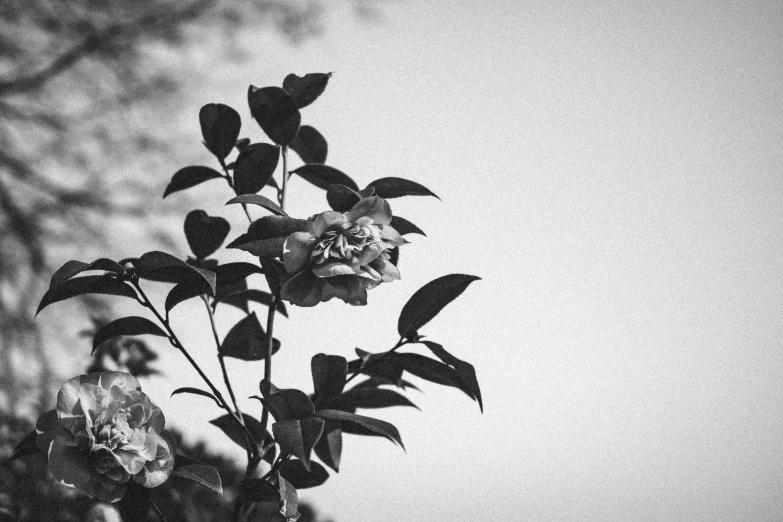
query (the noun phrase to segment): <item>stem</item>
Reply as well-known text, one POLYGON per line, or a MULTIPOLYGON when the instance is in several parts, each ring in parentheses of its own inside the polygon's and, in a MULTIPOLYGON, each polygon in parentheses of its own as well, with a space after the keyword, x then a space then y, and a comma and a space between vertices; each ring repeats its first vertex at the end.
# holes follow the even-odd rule
POLYGON ((158 517, 161 522, 167 522, 167 519, 160 509, 156 504, 152 498, 150 498, 150 503, 156 513, 158 517))
POLYGON ((285 203, 287 188, 288 175, 287 154, 288 146, 281 146, 281 152, 283 164, 282 193, 280 204, 281 209, 285 211, 285 203))

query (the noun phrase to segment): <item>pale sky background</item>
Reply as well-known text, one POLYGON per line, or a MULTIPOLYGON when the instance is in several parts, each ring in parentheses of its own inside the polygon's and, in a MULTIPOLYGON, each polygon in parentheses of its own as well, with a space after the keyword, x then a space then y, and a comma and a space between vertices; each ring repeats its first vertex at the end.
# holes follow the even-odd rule
MULTIPOLYGON (((783 513, 783 134, 783 6, 780 2, 599 2, 406 0, 387 4, 377 24, 358 23, 343 5, 331 12, 324 36, 293 49, 272 34, 247 40, 248 65, 229 65, 193 85, 177 162, 161 178, 161 189, 178 167, 210 161, 198 138, 197 112, 207 102, 234 105, 243 117, 243 136, 266 139, 246 110, 246 85, 280 85, 286 73, 335 72, 325 94, 304 112, 303 122, 317 127, 329 140, 329 163, 352 176, 361 186, 381 176, 401 176, 420 182, 442 197, 392 200, 392 208, 428 233, 403 249, 400 264, 403 280, 374 289, 364 309, 333 302, 311 309, 291 309, 291 320, 277 320, 283 346, 276 358, 273 379, 278 386, 311 389, 308 360, 319 351, 352 357, 355 346, 378 352, 394 346, 398 311, 413 292, 432 279, 455 271, 483 277, 421 331, 476 367, 486 412, 459 392, 425 383, 410 396, 422 408, 367 411, 398 425, 408 453, 379 438, 346 437, 341 471, 321 487, 300 494, 338 522, 533 520, 781 520, 783 513)), ((171 422, 242 458, 244 454, 206 423, 219 413, 198 397, 166 397, 175 387, 197 384, 195 374, 177 354, 163 361, 169 379, 145 386, 171 422)), ((175 310, 172 321, 217 382, 221 381, 203 307, 195 300, 175 310)), ((246 227, 239 208, 221 206, 231 195, 215 182, 192 191, 200 209, 232 218, 232 239, 246 227)), ((288 212, 305 216, 327 209, 323 193, 293 178, 288 212)), ((241 398, 256 393, 264 364, 229 361, 241 398)), ((223 308, 220 323, 222 336, 241 314, 223 308)), ((182 61, 205 59, 209 38, 202 48, 182 61)), ((256 401, 243 402, 250 413, 261 413, 256 401)))

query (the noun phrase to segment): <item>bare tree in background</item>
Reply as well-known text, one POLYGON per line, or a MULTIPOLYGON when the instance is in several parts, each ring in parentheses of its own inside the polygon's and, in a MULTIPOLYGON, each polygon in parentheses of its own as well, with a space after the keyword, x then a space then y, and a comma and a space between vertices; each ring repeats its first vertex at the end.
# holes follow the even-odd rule
MULTIPOLYGON (((145 216, 144 201, 150 197, 159 198, 157 177, 142 178, 137 173, 147 165, 151 166, 167 152, 166 130, 154 127, 161 114, 176 110, 176 94, 180 79, 160 61, 161 57, 187 48, 198 34, 219 33, 225 54, 231 53, 231 40, 238 28, 275 29, 295 43, 320 34, 324 9, 320 2, 287 0, 4 0, 0 5, 0 389, 3 393, 0 409, 13 417, 41 406, 53 376, 44 348, 44 338, 33 322, 34 310, 53 270, 68 257, 87 258, 83 245, 95 246, 111 219, 138 220, 149 226, 148 234, 163 236, 145 216)), ((364 16, 374 11, 372 0, 353 1, 357 12, 364 16)))

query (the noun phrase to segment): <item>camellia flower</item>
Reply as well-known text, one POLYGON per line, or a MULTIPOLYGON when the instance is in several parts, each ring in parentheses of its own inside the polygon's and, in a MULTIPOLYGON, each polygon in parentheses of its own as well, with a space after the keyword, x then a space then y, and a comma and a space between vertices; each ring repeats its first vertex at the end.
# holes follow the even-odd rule
POLYGON ((165 420, 163 413, 142 391, 138 380, 128 373, 107 371, 72 378, 63 385, 58 394, 57 408, 42 415, 36 426, 36 444, 48 457, 49 468, 54 478, 67 486, 79 488, 89 495, 103 501, 114 502, 122 498, 130 478, 148 488, 158 486, 167 480, 174 466, 175 442, 170 433, 164 430, 165 420))
POLYGON ((294 232, 286 238, 283 248, 283 259, 286 271, 291 275, 282 287, 281 298, 301 306, 312 306, 335 297, 353 305, 365 305, 367 301, 367 291, 383 282, 388 282, 400 278, 398 268, 391 263, 389 251, 408 242, 391 226, 392 213, 388 203, 378 196, 362 198, 348 212, 326 211, 308 220, 308 231, 294 232))

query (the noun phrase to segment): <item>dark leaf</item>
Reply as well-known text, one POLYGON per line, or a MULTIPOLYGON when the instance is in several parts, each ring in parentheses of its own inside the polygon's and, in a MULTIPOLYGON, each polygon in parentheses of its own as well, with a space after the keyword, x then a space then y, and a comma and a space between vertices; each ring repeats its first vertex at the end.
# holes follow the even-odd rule
POLYGON ((265 216, 251 223, 247 233, 243 234, 227 245, 227 248, 237 248, 241 245, 268 239, 280 238, 284 238, 297 231, 306 231, 308 227, 307 221, 302 219, 297 219, 286 216, 265 216))
POLYGON ((403 178, 393 177, 386 177, 373 181, 369 185, 375 188, 375 195, 385 199, 395 198, 405 196, 432 196, 441 199, 424 186, 412 181, 403 178))
POLYGON ((222 162, 228 155, 236 144, 241 126, 241 119, 238 113, 232 108, 223 104, 207 104, 200 109, 199 118, 202 134, 206 147, 222 162))
POLYGON ((270 391, 266 391, 268 382, 265 378, 260 384, 260 388, 264 397, 261 401, 269 408, 275 420, 279 421, 291 419, 303 419, 312 415, 315 411, 314 405, 308 396, 300 390, 296 389, 277 389, 270 386, 270 391))
POLYGON ((328 189, 330 185, 337 184, 341 184, 356 191, 359 190, 358 186, 350 177, 334 167, 320 164, 308 164, 291 171, 291 174, 297 174, 315 186, 324 190, 328 189))
POLYGON ((181 302, 204 294, 206 290, 202 282, 194 280, 187 280, 174 286, 168 294, 165 303, 165 310, 168 312, 181 302))
MULTIPOLYGON (((226 414, 218 418, 211 420, 210 423, 216 426, 224 432, 230 439, 243 448, 247 447, 244 431, 235 419, 230 414, 226 414)), ((244 414, 243 417, 245 424, 253 438, 254 443, 259 444, 263 438, 263 433, 260 422, 256 419, 248 414, 244 414)))
POLYGON ((107 275, 88 275, 67 280, 45 293, 37 309, 36 315, 44 308, 50 304, 81 295, 88 294, 98 294, 122 296, 136 299, 137 295, 135 291, 130 285, 120 281, 107 275))
POLYGON ((280 498, 280 494, 277 488, 269 483, 268 481, 260 478, 244 478, 239 485, 239 494, 241 499, 248 502, 273 502, 279 505, 280 498))
POLYGON ((399 267, 399 257, 400 251, 399 247, 394 247, 388 251, 389 253, 389 260, 395 267, 399 267))
POLYGON ((298 509, 298 496, 295 488, 283 477, 277 471, 278 485, 278 490, 280 497, 280 512, 285 518, 287 522, 296 522, 300 515, 298 509))
MULTIPOLYGON (((220 348, 220 352, 223 356, 235 358, 248 361, 258 361, 266 358, 266 335, 257 317, 255 311, 234 325, 228 333, 222 343, 220 348)), ((280 347, 279 341, 274 338, 272 354, 276 353, 280 347)))
POLYGON ((301 122, 301 115, 291 96, 284 90, 278 87, 267 87, 259 89, 251 85, 248 90, 248 103, 252 115, 270 139, 275 143, 282 146, 287 146, 295 139, 301 122))
POLYGON ((149 511, 151 506, 150 493, 150 489, 144 487, 133 480, 127 482, 127 490, 124 496, 116 505, 118 508, 123 522, 147 522, 149 511))
POLYGON ((311 371, 314 384, 315 395, 319 403, 326 401, 341 394, 345 385, 348 368, 346 359, 344 357, 320 353, 312 357, 311 362, 311 371))
MULTIPOLYGON (((248 302, 254 302, 262 304, 268 307, 272 305, 274 297, 271 293, 254 289, 249 289, 226 295, 216 300, 214 304, 223 303, 245 310, 247 306, 248 302)), ((276 307, 276 311, 282 315, 288 318, 287 310, 283 301, 278 299, 276 307)))
POLYGON ((340 212, 348 212, 357 203, 362 199, 362 195, 350 188, 341 184, 333 184, 328 186, 326 195, 328 203, 333 210, 340 212))
POLYGON ((152 251, 141 256, 137 263, 140 277, 150 280, 175 283, 180 283, 184 281, 193 280, 203 283, 205 288, 203 292, 214 295, 216 283, 216 276, 213 272, 195 267, 169 254, 159 251, 152 251))
POLYGON ((259 258, 264 272, 267 283, 272 293, 279 296, 281 290, 281 286, 287 275, 284 265, 280 260, 272 258, 259 258))
POLYGON ((281 257, 283 254, 286 237, 279 237, 275 238, 253 241, 237 244, 232 243, 228 248, 236 248, 250 253, 255 256, 264 257, 281 257))
POLYGON ((416 376, 434 383, 457 388, 461 390, 472 399, 477 400, 477 398, 454 368, 445 364, 418 354, 410 353, 404 353, 402 354, 393 354, 395 364, 412 374, 416 376))
POLYGON ((274 423, 272 428, 275 439, 281 448, 281 452, 290 453, 299 458, 307 470, 310 470, 310 455, 313 447, 320 437, 324 427, 324 420, 318 417, 310 417, 301 419, 293 419, 281 420, 274 423))
POLYGON ((215 217, 209 216, 204 210, 193 210, 187 214, 184 225, 185 235, 192 252, 199 259, 204 259, 215 252, 222 245, 230 230, 230 226, 227 220, 221 217, 215 217))
POLYGON ((264 187, 277 168, 280 152, 278 147, 265 143, 256 143, 245 148, 238 157, 234 171, 234 190, 239 195, 255 194, 264 187))
POLYGON ((286 76, 283 83, 283 87, 293 99, 296 106, 301 109, 309 105, 317 99, 324 91, 332 73, 313 73, 307 74, 302 78, 293 73, 286 76))
POLYGON ((402 235, 413 233, 425 236, 427 235, 424 232, 414 224, 407 220, 399 216, 393 216, 391 222, 391 227, 393 228, 402 235))
POLYGON ((483 406, 480 389, 476 376, 474 367, 469 363, 465 362, 454 356, 444 349, 443 346, 435 342, 422 340, 421 343, 425 345, 442 361, 454 368, 456 372, 463 382, 479 405, 483 414, 483 406))
POLYGON ((288 460, 282 464, 279 471, 282 476, 297 489, 305 489, 320 486, 330 477, 325 468, 316 462, 309 462, 309 471, 301 460, 288 460))
POLYGON ((356 351, 360 358, 360 361, 353 361, 349 366, 349 372, 358 372, 375 377, 383 382, 396 385, 401 387, 403 369, 394 363, 393 357, 389 356, 384 357, 383 354, 372 354, 357 348, 356 351))
POLYGON ((174 174, 170 182, 164 192, 163 199, 171 194, 197 185, 209 180, 224 177, 221 173, 209 167, 203 166, 189 166, 181 169, 174 174))
POLYGON ((125 335, 126 336, 146 335, 145 334, 167 337, 168 336, 158 325, 146 318, 137 316, 132 316, 115 320, 107 324, 101 328, 95 333, 93 341, 93 352, 104 342, 114 337, 125 335))
POLYGON ((369 409, 381 408, 397 406, 410 406, 418 409, 418 407, 403 395, 393 390, 378 388, 360 388, 347 391, 340 397, 334 401, 328 403, 329 407, 345 411, 354 411, 358 408, 369 409))
POLYGON ((342 411, 329 409, 317 411, 315 415, 326 420, 342 421, 344 429, 346 424, 356 424, 382 436, 400 445, 404 450, 404 446, 401 440, 400 435, 396 427, 389 423, 381 420, 342 411))
POLYGON ((279 216, 288 216, 275 202, 264 196, 257 194, 244 194, 233 198, 226 203, 226 205, 233 204, 251 204, 260 206, 279 216))
POLYGON ((289 146, 299 155, 303 162, 307 164, 316 163, 322 164, 326 162, 328 150, 328 146, 324 137, 313 126, 302 125, 296 138, 289 146))
POLYGON ((23 439, 16 447, 6 462, 10 462, 24 456, 42 452, 41 451, 36 444, 37 431, 33 430, 33 431, 23 438, 23 439))
POLYGON ((181 455, 175 455, 175 465, 171 475, 173 475, 197 482, 222 495, 223 494, 222 481, 216 469, 191 458, 181 455))
POLYGON ((319 459, 336 472, 339 472, 342 448, 342 437, 341 422, 331 421, 326 421, 323 432, 315 446, 314 450, 319 459))
POLYGON ((236 283, 244 280, 251 275, 263 273, 261 267, 257 265, 245 262, 233 262, 220 265, 215 269, 218 290, 215 294, 219 296, 225 293, 221 288, 227 288, 236 283))
POLYGON ((202 396, 207 397, 211 399, 216 403, 218 407, 222 407, 220 403, 216 397, 211 393, 197 388, 189 387, 183 387, 177 389, 171 393, 171 396, 184 393, 193 394, 202 396))
POLYGON ((447 305, 462 293, 471 282, 481 279, 477 276, 458 274, 450 274, 436 279, 426 284, 413 295, 404 306, 398 320, 398 332, 401 337, 407 339, 414 337, 420 328, 433 318, 447 305))
POLYGON ((73 260, 67 262, 53 274, 50 283, 49 290, 55 288, 83 271, 92 270, 100 270, 117 274, 124 274, 125 270, 122 265, 108 258, 101 258, 90 263, 84 263, 79 261, 73 260))

